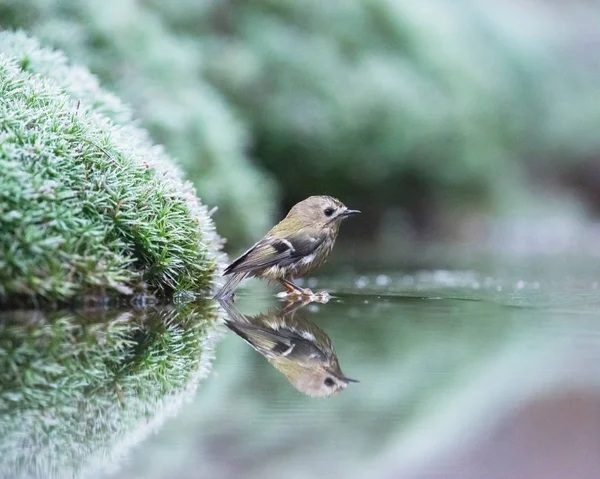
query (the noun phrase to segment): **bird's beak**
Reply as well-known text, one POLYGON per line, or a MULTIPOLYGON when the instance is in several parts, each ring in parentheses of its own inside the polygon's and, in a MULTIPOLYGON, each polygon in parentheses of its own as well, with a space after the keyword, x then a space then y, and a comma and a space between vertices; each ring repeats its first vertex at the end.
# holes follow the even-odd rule
POLYGON ((342 377, 338 378, 347 383, 358 383, 361 381, 354 379, 350 378, 342 376, 342 377))
POLYGON ((351 216, 362 213, 358 210, 356 210, 346 209, 346 210, 342 212, 339 216, 340 216, 346 217, 351 216))

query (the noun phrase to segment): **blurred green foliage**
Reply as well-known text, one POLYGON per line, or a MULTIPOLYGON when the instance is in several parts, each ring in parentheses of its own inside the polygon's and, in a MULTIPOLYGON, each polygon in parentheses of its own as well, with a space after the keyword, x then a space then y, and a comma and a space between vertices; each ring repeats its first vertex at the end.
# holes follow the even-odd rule
POLYGON ((575 159, 584 159, 600 151, 600 140, 596 134, 600 124, 600 73, 584 43, 590 41, 589 29, 581 28, 586 11, 582 4, 579 18, 556 12, 534 2, 530 7, 442 1, 402 2, 391 0, 332 2, 257 1, 179 2, 180 8, 154 0, 145 0, 169 19, 173 33, 185 32, 198 40, 206 74, 248 122, 255 140, 253 152, 282 183, 288 205, 312 193, 332 193, 365 210, 371 219, 394 207, 405 207, 418 227, 453 210, 463 213, 482 211, 506 212, 533 200, 530 183, 575 159))
POLYGON ((151 2, 173 20, 173 30, 185 28, 209 38, 204 43, 207 76, 220 88, 247 120, 256 139, 255 153, 283 184, 290 203, 312 192, 327 192, 341 196, 349 204, 369 207, 369 215, 377 215, 393 206, 406 206, 421 222, 436 211, 489 209, 501 211, 512 204, 515 193, 528 197, 529 169, 547 163, 547 155, 564 163, 600 151, 600 139, 595 133, 600 127, 600 69, 595 69, 576 51, 576 28, 549 16, 541 7, 514 11, 508 22, 502 7, 481 6, 479 2, 400 2, 393 0, 335 2, 275 2, 268 0, 248 3, 232 1, 211 2, 212 8, 198 7, 196 17, 188 11, 184 20, 160 2, 151 2))
POLYGON ((0 300, 16 296, 41 297, 54 301, 66 300, 92 290, 129 293, 137 286, 148 285, 152 290, 209 289, 218 265, 220 242, 206 206, 200 203, 192 186, 182 180, 181 174, 161 148, 152 144, 146 132, 134 125, 127 108, 113 96, 101 90, 96 79, 86 69, 69 66, 63 54, 40 48, 37 42, 22 34, 0 33, 0 300))
POLYGON ((535 198, 537 185, 549 177, 558 180, 580 160, 595 158, 600 150, 600 73, 597 56, 586 44, 599 40, 599 33, 590 28, 598 7, 584 3, 553 10, 541 2, 528 4, 435 1, 405 2, 392 0, 308 1, 144 1, 8 0, 0 8, 1 22, 6 26, 27 28, 86 64, 133 104, 154 136, 182 161, 206 202, 225 208, 222 233, 236 243, 243 231, 255 236, 264 231, 273 189, 243 155, 244 129, 231 118, 238 118, 248 128, 250 153, 279 180, 286 207, 312 193, 328 193, 366 211, 365 220, 373 226, 391 210, 404 209, 416 227, 427 227, 428 222, 479 211, 502 213, 545 205, 535 198))
POLYGON ((198 384, 210 371, 215 343, 220 336, 217 326, 217 310, 210 304, 197 303, 178 306, 143 308, 136 310, 110 310, 96 309, 51 312, 33 311, 3 311, 0 315, 0 455, 0 476, 5 477, 42 477, 46 478, 93 477, 107 468, 114 469, 131 448, 142 440, 192 396, 198 384))

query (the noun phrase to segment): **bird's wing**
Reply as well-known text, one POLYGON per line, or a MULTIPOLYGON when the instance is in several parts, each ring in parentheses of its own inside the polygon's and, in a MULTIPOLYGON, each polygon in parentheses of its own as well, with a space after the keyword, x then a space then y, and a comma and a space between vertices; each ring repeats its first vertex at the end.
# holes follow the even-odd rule
POLYGON ((275 355, 279 355, 291 352, 293 348, 293 343, 290 339, 278 334, 275 330, 270 330, 252 325, 235 322, 226 322, 227 326, 233 331, 241 337, 262 354, 268 357, 272 357, 275 355))
POLYGON ((276 330, 250 324, 233 321, 227 321, 227 326, 259 352, 268 358, 281 357, 288 357, 293 360, 298 357, 306 360, 318 358, 322 360, 326 359, 325 355, 310 341, 297 332, 285 329, 276 330))
POLYGON ((250 273, 268 267, 275 265, 284 267, 295 262, 303 257, 310 255, 322 244, 326 237, 326 233, 322 232, 314 232, 309 234, 301 230, 281 238, 270 235, 266 236, 243 254, 225 269, 224 274, 228 274, 245 272, 250 273))

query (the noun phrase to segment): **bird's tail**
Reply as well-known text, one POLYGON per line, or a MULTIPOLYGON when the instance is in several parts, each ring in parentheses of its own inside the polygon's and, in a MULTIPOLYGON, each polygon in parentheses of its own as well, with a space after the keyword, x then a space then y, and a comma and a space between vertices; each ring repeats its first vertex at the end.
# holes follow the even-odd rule
POLYGON ((247 272, 233 273, 225 284, 217 293, 213 298, 217 300, 231 299, 234 291, 242 280, 245 279, 248 274, 247 272))

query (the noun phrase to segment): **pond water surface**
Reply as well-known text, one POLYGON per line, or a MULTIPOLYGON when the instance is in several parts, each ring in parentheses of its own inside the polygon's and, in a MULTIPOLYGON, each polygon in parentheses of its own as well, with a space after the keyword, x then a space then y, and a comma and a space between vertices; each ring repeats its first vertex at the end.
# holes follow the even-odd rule
MULTIPOLYGON (((328 289, 334 297, 326 304, 297 305, 289 321, 285 303, 266 290, 241 289, 232 312, 211 301, 129 309, 44 313, 1 313, 0 351, 6 368, 0 393, 0 477, 219 478, 316 478, 327 477, 500 479, 523 478, 593 478, 600 469, 600 316, 600 289, 592 274, 558 275, 548 280, 534 274, 496 277, 467 271, 425 271, 411 274, 354 276, 307 281, 314 290, 328 289), (277 368, 223 321, 262 321, 261 326, 296 321, 293 326, 332 346, 343 375, 356 380, 327 398, 307 396, 290 381, 290 369, 277 368)), ((292 360, 302 353, 299 345, 295 350, 280 349, 292 360)))

